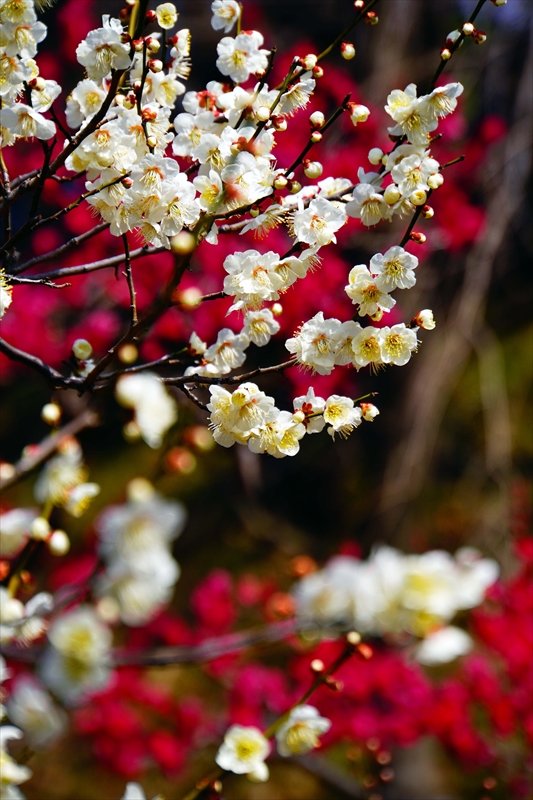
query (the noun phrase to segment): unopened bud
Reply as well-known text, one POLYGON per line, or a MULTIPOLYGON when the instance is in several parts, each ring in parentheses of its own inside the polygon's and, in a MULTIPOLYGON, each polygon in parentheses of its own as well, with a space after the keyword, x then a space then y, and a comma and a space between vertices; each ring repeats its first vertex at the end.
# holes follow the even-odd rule
POLYGON ((294 180, 290 182, 289 190, 291 194, 295 194, 299 192, 302 188, 301 182, 294 180))
MULTIPOLYGON (((129 20, 129 19, 131 15, 131 10, 128 8, 122 8, 119 12, 119 18, 123 23, 129 20)), ((122 36, 121 39, 122 41, 122 36)))
POLYGON ((355 127, 359 123, 364 122, 367 120, 370 114, 370 110, 365 106, 361 104, 348 103, 346 107, 350 114, 350 118, 355 127))
POLYGON ((186 289, 177 292, 173 297, 173 302, 179 303, 187 309, 192 309, 197 308, 203 295, 198 287, 191 286, 186 289))
POLYGON ((196 239, 189 231, 182 230, 181 232, 171 238, 171 250, 176 255, 183 256, 188 255, 193 252, 197 244, 196 239))
POLYGON ((365 4, 364 0, 354 0, 354 8, 357 10, 361 10, 364 8, 365 4))
POLYGON ((50 532, 50 525, 47 519, 41 516, 37 516, 32 522, 30 528, 31 535, 33 539, 40 541, 46 540, 49 536, 50 532))
POLYGON ((259 81, 266 77, 266 71, 264 70, 258 70, 254 73, 254 77, 259 81))
POLYGON ((400 199, 402 195, 396 184, 390 184, 385 190, 383 196, 385 202, 389 205, 395 205, 400 199))
POLYGON ((61 408, 55 403, 49 403, 44 405, 41 411, 41 417, 46 424, 55 425, 60 421, 62 412, 61 408))
POLYGON ((411 203, 415 206, 422 206, 426 203, 427 197, 427 193, 423 190, 416 190, 411 194, 409 198, 411 203))
POLYGON ((491 0, 494 5, 498 7, 501 6, 505 5, 507 2, 507 0, 491 0))
POLYGON ((274 303, 271 307, 271 311, 274 316, 279 316, 283 313, 283 308, 281 304, 279 303, 274 303))
POLYGON ((325 121, 325 117, 323 112, 317 110, 312 113, 309 118, 309 122, 312 128, 320 128, 324 125, 325 121))
POLYGON ((158 59, 149 59, 147 62, 147 66, 150 71, 154 73, 160 73, 163 69, 163 62, 158 59))
POLYGON ((126 99, 124 95, 120 94, 115 95, 115 96, 113 101, 115 105, 122 106, 124 106, 125 99, 126 99))
POLYGON ((64 530, 55 530, 47 541, 47 547, 52 554, 56 556, 61 556, 66 554, 70 548, 70 541, 68 536, 64 530))
POLYGON ((379 18, 376 12, 372 11, 368 11, 365 16, 365 23, 369 25, 377 25, 379 22, 379 18))
POLYGON ((46 87, 46 82, 41 76, 34 78, 28 82, 29 86, 36 91, 43 91, 46 87))
POLYGON ((292 416, 292 420, 296 423, 302 423, 305 419, 305 413, 300 410, 295 412, 292 416))
POLYGON ((157 111, 151 108, 144 108, 141 114, 142 120, 146 122, 154 122, 157 117, 157 111))
POLYGON ((465 36, 470 36, 473 34, 475 30, 475 26, 470 22, 466 22, 462 27, 462 31, 465 36))
POLYGON ((136 346, 130 343, 131 344, 126 344, 119 348, 117 355, 120 361, 125 364, 129 365, 135 363, 138 357, 138 350, 136 346))
POLYGON ((321 141, 323 137, 322 138, 322 134, 318 131, 313 131, 310 138, 313 143, 317 143, 321 141))
POLYGON ((260 214, 260 210, 259 207, 255 206, 251 208, 249 212, 250 216, 254 218, 258 216, 260 214))
POLYGON ((93 350, 92 346, 87 340, 83 339, 76 339, 72 346, 72 352, 76 359, 83 361, 89 359, 92 354, 93 350))
POLYGON ((364 660, 370 660, 373 655, 373 650, 367 643, 362 643, 357 646, 356 651, 359 656, 364 660))
POLYGON ((319 65, 318 65, 314 67, 312 71, 315 78, 318 79, 322 78, 324 74, 324 72, 323 68, 319 65))
POLYGON ((276 189, 282 189, 286 187, 288 183, 288 179, 283 175, 278 175, 274 180, 273 184, 276 189))
POLYGON ((145 44, 143 39, 139 39, 137 40, 133 40, 132 45, 135 52, 139 53, 143 52, 145 44))
POLYGON ((127 189, 131 188, 133 184, 133 181, 128 175, 121 180, 121 184, 127 189))
POLYGON ((473 35, 473 39, 476 44, 482 44, 486 41, 487 37, 487 36, 483 31, 476 29, 473 35))
POLYGON ((441 60, 446 61, 450 59, 452 55, 451 51, 447 48, 443 48, 441 51, 440 56, 441 60))
POLYGON ((444 181, 444 177, 441 172, 437 172, 432 174, 428 177, 427 182, 428 186, 433 190, 438 188, 442 185, 444 181))
POLYGON ((153 37, 147 37, 146 42, 147 52, 151 54, 155 54, 159 51, 161 46, 159 40, 153 37))
POLYGON ((320 674, 320 673, 324 672, 325 668, 324 662, 322 660, 318 659, 313 659, 310 664, 310 668, 312 672, 320 674))
POLYGON ((272 120, 272 124, 275 130, 282 132, 286 130, 288 126, 287 120, 281 117, 273 117, 272 120))
POLYGON ((316 54, 309 54, 300 60, 305 70, 313 70, 316 66, 318 60, 316 54))
POLYGON ((255 115, 258 120, 263 122, 267 121, 270 117, 270 109, 266 106, 261 106, 255 111, 255 115))
POLYGON ((372 422, 375 418, 380 413, 378 408, 374 404, 370 403, 364 403, 360 403, 363 419, 368 422, 372 422))
POLYGON ((376 147, 371 149, 368 154, 368 160, 371 164, 376 166, 381 163, 384 154, 382 150, 376 147))
POLYGON ((307 177, 311 179, 315 179, 321 176, 323 172, 323 168, 320 162, 315 161, 313 162, 309 162, 305 165, 304 169, 304 173, 307 177))
POLYGON ((133 420, 124 425, 122 432, 124 437, 126 441, 131 442, 137 441, 141 436, 141 431, 136 421, 133 420))
POLYGON ((149 24, 154 22, 157 20, 157 16, 156 12, 152 10, 148 10, 145 15, 145 20, 146 24, 149 24))
POLYGON ((423 309, 413 318, 412 322, 422 329, 427 330, 433 330, 436 326, 432 310, 428 309, 423 309))
POLYGON ((410 238, 413 242, 421 244, 426 242, 426 237, 424 233, 415 231, 410 232, 410 238))
POLYGON ((346 634, 346 643, 352 647, 358 646, 361 642, 362 636, 356 631, 351 631, 346 634))
POLYGON ((157 137, 152 135, 147 137, 146 142, 147 146, 151 149, 155 148, 157 144, 157 137))
POLYGON ((335 692, 341 691, 344 687, 343 682, 329 675, 324 682, 327 687, 331 690, 335 692))
POLYGON ((381 321, 382 318, 384 313, 382 309, 378 308, 376 312, 372 315, 370 315, 370 319, 373 321, 377 322, 381 321))
POLYGON ((422 216, 427 219, 431 219, 434 215, 434 209, 429 205, 425 205, 422 209, 422 216))
POLYGON ((356 50, 354 45, 350 42, 342 42, 340 47, 341 51, 341 56, 346 60, 350 60, 354 58, 356 54, 356 50))

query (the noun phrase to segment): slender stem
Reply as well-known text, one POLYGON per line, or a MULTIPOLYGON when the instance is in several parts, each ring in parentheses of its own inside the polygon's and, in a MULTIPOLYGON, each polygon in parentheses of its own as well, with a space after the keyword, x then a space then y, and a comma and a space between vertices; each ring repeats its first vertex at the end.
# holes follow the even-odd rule
MULTIPOLYGON (((320 129, 320 134, 326 131, 346 109, 346 105, 349 101, 351 95, 347 94, 342 103, 320 129)), ((284 174, 286 178, 303 160, 305 156, 313 146, 316 143, 310 138, 309 142, 306 145, 303 150, 293 163, 286 170, 284 174)))
MULTIPOLYGON (((56 259, 60 257, 71 249, 78 246, 94 236, 97 235, 110 227, 110 223, 101 223, 101 224, 86 232, 69 240, 54 250, 42 255, 35 257, 12 269, 11 274, 18 274, 25 271, 38 264, 52 259, 56 259)), ((61 277, 60 275, 56 275, 57 270, 49 275, 43 275, 33 276, 36 278, 61 277)), ((69 273, 73 275, 78 273, 69 273)))
POLYGON ((126 232, 122 236, 125 254, 125 270, 124 274, 126 278, 128 286, 130 297, 131 325, 132 326, 136 325, 138 321, 136 302, 136 293, 133 280, 131 265, 131 258, 128 240, 126 232))
POLYGON ((347 34, 365 17, 367 13, 377 2, 377 0, 370 0, 365 6, 363 10, 359 12, 328 47, 318 55, 317 61, 321 60, 325 57, 338 45, 342 42, 347 34))
MULTIPOLYGON (((106 268, 111 267, 116 267, 124 262, 124 255, 120 254, 102 260, 74 266, 61 268, 50 272, 32 276, 33 280, 42 279, 53 279, 66 277, 79 274, 84 274, 106 268)), ((146 256, 154 255, 168 251, 164 247, 152 248, 148 248, 145 246, 130 252, 130 261, 146 256)))
MULTIPOLYGON (((440 63, 429 86, 427 93, 430 93, 435 87, 437 81, 447 64, 451 60, 450 58, 446 60, 441 59, 440 63)), ((468 21, 469 22, 473 23, 487 0, 479 0, 468 21)), ((448 48, 453 56, 460 46, 465 38, 465 34, 461 31, 460 35, 454 43, 448 48)))

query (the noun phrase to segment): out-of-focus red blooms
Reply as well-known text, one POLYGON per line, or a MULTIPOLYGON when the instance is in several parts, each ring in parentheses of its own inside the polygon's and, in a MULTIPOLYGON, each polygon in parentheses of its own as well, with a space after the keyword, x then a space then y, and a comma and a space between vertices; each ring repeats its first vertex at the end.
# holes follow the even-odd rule
POLYGON ((203 581, 201 581, 192 593, 190 604, 200 626, 208 630, 219 633, 227 629, 236 621, 237 613, 234 598, 234 590, 232 578, 228 572, 221 569, 213 570, 203 581))

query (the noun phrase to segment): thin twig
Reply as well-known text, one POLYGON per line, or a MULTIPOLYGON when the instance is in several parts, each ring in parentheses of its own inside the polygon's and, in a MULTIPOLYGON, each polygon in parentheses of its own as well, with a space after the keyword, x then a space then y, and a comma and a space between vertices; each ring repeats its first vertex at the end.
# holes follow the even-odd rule
POLYGON ((8 478, 0 479, 0 490, 4 490, 15 484, 46 460, 61 444, 66 439, 76 435, 86 428, 97 426, 100 422, 99 415, 93 409, 87 409, 78 416, 72 420, 59 430, 43 439, 39 444, 32 447, 29 453, 19 460, 14 466, 14 473, 8 478))
MULTIPOLYGON (((98 261, 70 267, 60 268, 50 272, 32 276, 34 280, 39 279, 53 279, 66 277, 79 274, 85 274, 102 269, 110 267, 116 267, 124 262, 124 255, 122 254, 98 261)), ((145 256, 158 254, 164 252, 168 252, 164 247, 150 248, 145 246, 130 252, 130 261, 145 256)))
POLYGON ((13 360, 23 364, 42 374, 51 384, 57 388, 71 388, 81 383, 83 379, 77 378, 69 378, 62 375, 39 358, 17 348, 0 338, 0 351, 13 360))
POLYGON ((127 235, 125 232, 122 236, 125 254, 125 270, 124 274, 126 278, 128 286, 130 297, 131 325, 133 326, 137 324, 138 320, 136 301, 136 293, 133 280, 131 265, 131 257, 127 235))
POLYGON ((241 375, 226 377, 213 377, 209 376, 193 375, 178 377, 160 378, 164 383, 177 386, 181 388, 184 384, 192 383, 196 385, 210 385, 233 384, 242 382, 261 375, 284 371, 284 370, 297 365, 296 358, 292 359, 270 367, 257 368, 241 375))
MULTIPOLYGON (((92 237, 97 235, 110 227, 110 223, 104 222, 68 241, 54 250, 42 255, 35 257, 12 269, 11 274, 19 274, 39 264, 49 260, 59 258, 71 249, 83 243, 92 237)), ((46 278, 51 277, 48 275, 38 275, 34 278, 46 278)), ((61 277, 61 276, 53 274, 53 277, 61 277)))

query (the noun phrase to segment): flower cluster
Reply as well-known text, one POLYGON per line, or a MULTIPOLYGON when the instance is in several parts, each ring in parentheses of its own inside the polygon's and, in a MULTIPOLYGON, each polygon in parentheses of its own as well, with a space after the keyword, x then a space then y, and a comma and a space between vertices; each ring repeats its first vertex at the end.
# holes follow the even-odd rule
POLYGON ((179 576, 179 567, 170 552, 171 543, 181 532, 185 524, 186 512, 181 502, 163 499, 146 479, 136 478, 127 487, 127 500, 125 504, 107 507, 96 520, 96 528, 99 539, 98 553, 106 565, 105 573, 98 579, 97 592, 108 615, 117 617, 130 626, 143 625, 165 604, 169 601, 175 584, 179 576))
POLYGON ((334 438, 336 433, 346 437, 365 419, 371 421, 379 412, 376 407, 367 403, 357 407, 351 398, 332 394, 327 400, 315 396, 312 386, 305 395, 294 399, 294 413, 278 410, 274 398, 267 396, 253 383, 243 383, 232 393, 218 386, 210 386, 211 400, 207 407, 211 413, 211 427, 215 441, 225 447, 231 447, 234 443, 246 444, 253 453, 267 453, 277 458, 296 454, 299 450, 299 442, 306 433, 319 433, 328 424, 328 433, 334 438))
POLYGON ((483 558, 474 548, 463 548, 453 557, 445 551, 429 551, 421 555, 406 555, 391 547, 381 546, 375 550, 366 562, 347 556, 333 558, 324 568, 305 577, 295 586, 293 592, 298 616, 327 625, 339 623, 355 627, 361 631, 374 636, 398 635, 404 632, 423 640, 415 649, 417 659, 426 664, 445 662, 470 651, 473 641, 464 631, 448 624, 459 610, 473 608, 482 602, 488 588, 497 580, 499 569, 495 561, 483 558))

